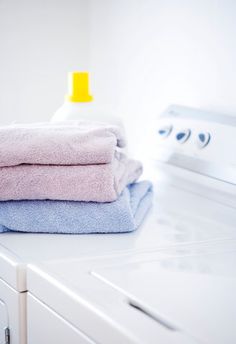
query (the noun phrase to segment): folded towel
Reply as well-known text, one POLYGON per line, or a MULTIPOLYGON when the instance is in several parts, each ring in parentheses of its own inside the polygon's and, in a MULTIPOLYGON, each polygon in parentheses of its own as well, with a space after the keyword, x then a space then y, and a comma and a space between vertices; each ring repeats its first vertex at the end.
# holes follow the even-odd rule
POLYGON ((62 201, 12 201, 0 202, 0 232, 14 231, 29 232, 56 233, 104 233, 127 232, 135 230, 141 223, 151 205, 153 193, 151 183, 146 181, 132 184, 125 188, 120 197, 115 202, 107 203, 84 202, 62 201))
POLYGON ((107 164, 69 166, 26 165, 25 164, 11 167, 0 167, 0 200, 23 200, 21 199, 38 200, 46 199, 57 200, 91 201, 100 202, 108 202, 116 200, 125 187, 127 185, 137 180, 142 173, 142 166, 140 162, 129 159, 123 154, 116 151, 112 162, 107 164))
POLYGON ((126 145, 123 129, 114 125, 110 125, 89 121, 66 121, 68 122, 51 123, 21 124, 17 125, 5 126, 0 127, 0 166, 13 166, 23 164, 36 164, 69 165, 89 164, 110 163, 113 158, 115 149, 126 145))

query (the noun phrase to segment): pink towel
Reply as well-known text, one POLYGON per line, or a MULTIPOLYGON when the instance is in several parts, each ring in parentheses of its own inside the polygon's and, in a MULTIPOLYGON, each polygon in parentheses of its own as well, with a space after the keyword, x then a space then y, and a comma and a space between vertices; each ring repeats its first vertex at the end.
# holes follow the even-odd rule
POLYGON ((0 167, 0 200, 17 200, 26 199, 30 200, 35 199, 41 200, 43 199, 84 201, 107 202, 116 200, 126 185, 132 183, 138 179, 142 172, 142 166, 139 162, 129 159, 122 153, 115 152, 112 162, 105 164, 88 165, 66 166, 32 165, 27 164, 10 167, 0 167))
POLYGON ((23 124, 0 127, 0 166, 14 166, 22 164, 57 165, 80 165, 108 163, 112 161, 116 147, 125 147, 125 137, 121 128, 117 126, 87 121, 66 121, 68 122, 51 123, 23 124))

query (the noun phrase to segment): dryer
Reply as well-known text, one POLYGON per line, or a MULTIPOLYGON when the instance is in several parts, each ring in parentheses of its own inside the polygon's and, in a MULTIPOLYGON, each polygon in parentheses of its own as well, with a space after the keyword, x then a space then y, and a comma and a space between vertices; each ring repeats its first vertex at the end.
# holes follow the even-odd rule
MULTIPOLYGON (((0 268, 1 282, 5 287, 0 289, 1 306, 8 315, 1 317, 2 329, 8 328, 6 339, 11 337, 11 343, 45 344, 50 343, 161 343, 235 343, 236 337, 234 322, 236 315, 236 299, 234 293, 236 282, 236 173, 236 158, 232 147, 236 147, 236 121, 233 117, 205 112, 174 105, 167 109, 153 127, 151 156, 147 160, 145 166, 151 162, 145 175, 153 180, 155 188, 154 206, 141 227, 136 232, 116 235, 60 235, 5 233, 0 236, 0 268)), ((5 338, 5 329, 1 335, 5 338)))

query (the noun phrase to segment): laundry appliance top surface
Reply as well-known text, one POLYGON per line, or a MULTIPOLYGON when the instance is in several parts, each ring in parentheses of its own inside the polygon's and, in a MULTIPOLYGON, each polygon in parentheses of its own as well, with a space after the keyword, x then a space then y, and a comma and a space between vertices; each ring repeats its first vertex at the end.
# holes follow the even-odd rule
POLYGON ((190 216, 183 221, 172 213, 161 220, 162 234, 154 231, 160 226, 150 227, 151 222, 156 217, 154 212, 136 234, 136 245, 134 249, 100 252, 96 255, 77 258, 50 261, 39 264, 30 264, 28 271, 28 286, 30 293, 54 310, 75 326, 79 326, 86 334, 90 334, 90 327, 99 328, 98 332, 92 333, 94 339, 106 343, 105 331, 117 331, 131 338, 135 334, 134 342, 140 342, 155 343, 156 338, 162 338, 162 343, 181 343, 185 342, 208 343, 234 343, 236 339, 234 320, 236 315, 236 300, 234 291, 236 286, 236 243, 235 228, 214 223, 208 220, 203 224, 203 219, 196 221, 190 216), (142 232, 151 237, 145 239, 143 246, 138 242, 142 236, 142 232), (174 227, 175 220, 179 228, 174 227), (162 242, 157 241, 162 235, 162 242))
MULTIPOLYGON (((94 338, 105 342, 104 331, 110 327, 124 333, 130 338, 135 334, 135 340, 142 342, 149 332, 148 343, 161 337, 163 343, 181 343, 185 340, 200 343, 234 343, 236 339, 234 324, 236 303, 233 291, 236 285, 235 274, 236 252, 236 233, 235 228, 236 218, 235 157, 230 146, 235 144, 235 121, 225 116, 216 117, 217 122, 212 121, 211 114, 204 114, 173 106, 158 121, 156 144, 153 151, 154 165, 150 169, 150 175, 155 185, 155 196, 154 205, 149 215, 140 229, 133 233, 106 237, 102 244, 103 238, 97 236, 84 238, 87 246, 96 248, 97 255, 69 257, 39 264, 31 264, 29 268, 29 287, 33 294, 65 317, 75 326, 81 312, 100 324, 101 331, 93 332, 94 338), (49 292, 43 293, 38 287, 39 282, 49 292), (62 296, 66 300, 63 306, 58 302, 62 296), (103 249, 98 248, 101 243, 103 249)), ((80 319, 80 325, 85 334, 90 331, 85 317, 84 321, 80 319)))
POLYGON ((221 115, 217 123, 209 119, 209 114, 199 116, 185 108, 183 117, 181 107, 172 107, 158 122, 156 143, 157 151, 153 150, 154 162, 147 174, 153 180, 155 193, 154 204, 142 226, 134 233, 105 235, 62 235, 7 233, 1 234, 0 239, 1 250, 0 267, 4 278, 10 285, 21 290, 28 290, 35 297, 51 308, 75 326, 80 326, 84 333, 90 334, 91 325, 94 321, 94 338, 105 343, 107 331, 119 333, 129 338, 142 342, 148 333, 152 334, 150 343, 155 343, 156 338, 162 338, 162 343, 206 343, 235 342, 235 331, 232 321, 235 317, 236 302, 232 292, 235 287, 236 241, 236 184, 234 178, 235 158, 228 146, 229 141, 222 141, 222 137, 235 139, 235 123, 221 115), (223 149, 219 141, 224 142, 223 149))

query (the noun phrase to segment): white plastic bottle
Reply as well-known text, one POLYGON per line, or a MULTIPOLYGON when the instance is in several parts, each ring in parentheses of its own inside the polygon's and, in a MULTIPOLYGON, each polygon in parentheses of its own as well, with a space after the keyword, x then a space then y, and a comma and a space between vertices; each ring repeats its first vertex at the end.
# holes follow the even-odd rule
POLYGON ((100 110, 95 107, 93 101, 93 97, 89 91, 89 72, 71 72, 68 76, 68 81, 69 91, 65 98, 63 105, 56 111, 51 120, 51 122, 55 122, 69 120, 78 120, 82 119, 103 122, 110 124, 115 124, 124 127, 122 122, 120 118, 107 113, 100 110))

